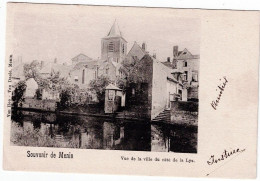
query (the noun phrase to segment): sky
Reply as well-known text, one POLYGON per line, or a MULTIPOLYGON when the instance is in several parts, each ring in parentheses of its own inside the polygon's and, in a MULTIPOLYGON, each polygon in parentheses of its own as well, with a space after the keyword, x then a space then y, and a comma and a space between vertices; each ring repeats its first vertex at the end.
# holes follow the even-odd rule
POLYGON ((59 63, 65 62, 70 63, 72 58, 82 53, 94 59, 101 57, 101 38, 107 35, 113 23, 116 19, 123 36, 128 42, 127 51, 129 51, 135 41, 140 45, 145 41, 147 45, 147 49, 151 54, 156 53, 158 61, 166 61, 167 57, 172 57, 172 50, 174 45, 178 45, 180 50, 187 48, 193 54, 199 54, 200 46, 200 19, 192 17, 192 14, 182 16, 181 12, 172 9, 138 8, 116 7, 92 7, 76 5, 34 5, 26 6, 22 5, 13 10, 13 46, 14 58, 20 56, 24 62, 30 62, 33 60, 53 61, 56 57, 59 63))

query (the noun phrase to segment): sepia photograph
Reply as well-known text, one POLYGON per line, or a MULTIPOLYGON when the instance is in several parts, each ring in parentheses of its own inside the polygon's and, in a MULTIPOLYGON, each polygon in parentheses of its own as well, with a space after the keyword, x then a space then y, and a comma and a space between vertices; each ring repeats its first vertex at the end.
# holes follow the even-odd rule
POLYGON ((12 40, 13 52, 9 57, 12 64, 11 77, 12 87, 11 110, 11 128, 10 139, 11 145, 18 146, 43 147, 53 147, 85 149, 124 150, 158 152, 197 153, 198 145, 199 74, 200 50, 200 18, 173 17, 161 15, 151 17, 150 14, 145 13, 140 17, 135 11, 142 11, 142 7, 130 13, 126 8, 118 8, 112 13, 108 13, 101 8, 85 6, 71 6, 64 11, 61 10, 67 5, 48 5, 50 12, 36 10, 39 5, 35 5, 36 8, 31 11, 16 10, 14 15, 12 40), (90 7, 94 11, 89 11, 90 7))
POLYGON ((154 179, 154 176, 221 178, 256 178, 257 148, 257 132, 259 80, 259 11, 251 11, 208 9, 187 9, 159 6, 149 7, 139 4, 135 6, 95 4, 13 3, 6 3, 5 55, 4 70, 4 97, 3 158, 3 169, 8 171, 37 172, 32 178, 42 178, 38 173, 53 174, 47 172, 71 173, 108 174, 100 180, 108 179, 108 175, 144 175, 154 179))

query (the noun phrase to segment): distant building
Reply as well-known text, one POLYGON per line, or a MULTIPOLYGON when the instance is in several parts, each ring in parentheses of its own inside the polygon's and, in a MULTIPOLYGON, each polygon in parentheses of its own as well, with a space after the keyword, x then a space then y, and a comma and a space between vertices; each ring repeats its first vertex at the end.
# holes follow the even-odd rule
POLYGON ((77 55, 76 57, 72 58, 72 65, 76 65, 77 63, 86 62, 93 61, 93 59, 81 53, 82 54, 77 55))
POLYGON ((94 60, 87 62, 80 62, 75 65, 71 70, 69 74, 70 74, 70 79, 69 77, 70 82, 79 86, 79 88, 83 89, 87 89, 89 86, 90 81, 96 79, 98 75, 98 62, 94 60))
POLYGON ((39 72, 42 78, 46 78, 46 79, 51 77, 54 73, 59 74, 59 77, 62 78, 68 78, 71 67, 66 64, 65 63, 61 64, 57 62, 57 58, 56 60, 55 58, 53 62, 49 62, 41 61, 40 66, 39 72))
POLYGON ((130 61, 141 60, 146 53, 149 53, 147 52, 146 51, 146 45, 144 42, 142 48, 136 43, 138 42, 134 42, 133 46, 132 47, 128 53, 126 57, 127 60, 130 61))
POLYGON ((117 78, 120 74, 119 70, 122 62, 125 58, 127 51, 127 41, 124 39, 116 21, 115 21, 109 31, 107 35, 101 39, 101 59, 95 60, 83 54, 80 54, 72 59, 72 63, 73 67, 70 72, 70 78, 71 82, 77 84, 81 88, 87 88, 90 81, 99 77, 100 76, 104 76, 108 77, 114 83, 116 82, 117 78))
POLYGON ((199 56, 197 55, 192 55, 186 48, 182 51, 178 51, 178 46, 174 46, 173 55, 174 55, 173 60, 173 64, 175 64, 177 70, 185 72, 184 73, 184 75, 183 80, 187 82, 189 86, 190 85, 198 85, 198 81, 199 63, 199 56))
MULTIPOLYGON (((123 61, 125 61, 125 63, 130 64, 134 62, 138 62, 139 61, 147 54, 149 53, 146 50, 146 45, 147 44, 143 43, 141 48, 137 43, 138 42, 134 42, 133 46, 132 47, 128 53, 123 61)), ((121 64, 119 67, 118 74, 119 72, 119 77, 127 77, 128 71, 129 70, 126 70, 121 64)))
POLYGON ((182 79, 182 81, 187 90, 188 95, 187 96, 188 100, 197 101, 198 101, 198 97, 199 77, 199 55, 193 55, 189 50, 185 48, 184 50, 180 51, 178 50, 178 46, 174 46, 173 49, 173 56, 172 61, 169 57, 166 62, 163 62, 163 64, 173 69, 173 75, 174 75, 176 79, 182 79))
POLYGON ((116 82, 117 78, 119 75, 119 71, 121 64, 113 61, 108 61, 110 60, 106 61, 105 61, 100 64, 98 71, 98 76, 104 76, 109 77, 110 81, 114 83, 116 82))
MULTIPOLYGON (((101 59, 93 59, 86 55, 81 53, 71 59, 71 65, 63 64, 59 64, 56 58, 51 62, 47 62, 41 61, 39 64, 39 72, 42 78, 49 79, 54 75, 58 74, 60 78, 65 78, 73 84, 76 84, 84 93, 88 89, 91 81, 101 76, 108 77, 113 85, 116 85, 117 79, 123 77, 127 79, 129 73, 127 69, 121 65, 123 61, 135 63, 136 72, 141 79, 141 81, 128 85, 130 88, 126 90, 125 105, 126 107, 144 112, 152 119, 156 117, 162 111, 170 107, 170 101, 180 100, 185 101, 189 100, 198 101, 199 63, 199 55, 193 55, 186 49, 179 51, 177 46, 173 46, 173 58, 168 58, 166 62, 162 62, 156 59, 156 54, 150 55, 144 42, 141 47, 135 42, 127 54, 127 42, 123 36, 116 21, 115 21, 111 27, 107 35, 101 39, 101 59)), ((42 99, 58 99, 59 94, 53 91, 42 90, 42 99)), ((13 74, 13 79, 22 80, 22 75, 24 75, 23 69, 17 66, 16 70, 16 74, 13 74)))

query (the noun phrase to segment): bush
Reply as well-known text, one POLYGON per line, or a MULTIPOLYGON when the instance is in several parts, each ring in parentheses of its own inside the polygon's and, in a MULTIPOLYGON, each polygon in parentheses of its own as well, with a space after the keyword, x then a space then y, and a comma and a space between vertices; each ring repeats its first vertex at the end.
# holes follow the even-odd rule
POLYGON ((104 104, 105 100, 105 90, 106 86, 108 86, 110 82, 110 79, 109 78, 104 76, 101 76, 96 79, 90 81, 90 91, 91 91, 96 95, 98 100, 100 104, 104 104))
POLYGON ((11 143, 18 146, 23 146, 42 147, 55 147, 74 148, 79 148, 79 144, 75 141, 72 140, 68 142, 57 142, 53 137, 52 139, 50 135, 41 133, 38 129, 30 130, 32 129, 25 129, 14 122, 12 122, 11 131, 11 143))
POLYGON ((24 94, 27 86, 25 81, 21 81, 17 83, 13 92, 12 93, 12 105, 14 108, 18 108, 17 107, 22 105, 22 103, 24 100, 24 94))

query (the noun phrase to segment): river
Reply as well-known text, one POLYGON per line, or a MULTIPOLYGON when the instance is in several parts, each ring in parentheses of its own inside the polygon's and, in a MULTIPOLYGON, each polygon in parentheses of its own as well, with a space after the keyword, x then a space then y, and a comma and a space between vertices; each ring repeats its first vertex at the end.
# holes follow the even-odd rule
POLYGON ((12 115, 11 134, 11 144, 19 146, 52 147, 74 148, 83 149, 97 149, 120 150, 148 151, 163 152, 197 153, 197 129, 193 128, 163 123, 154 123, 138 121, 131 121, 97 117, 84 116, 66 115, 51 113, 43 113, 27 111, 18 111, 17 113, 12 115))

